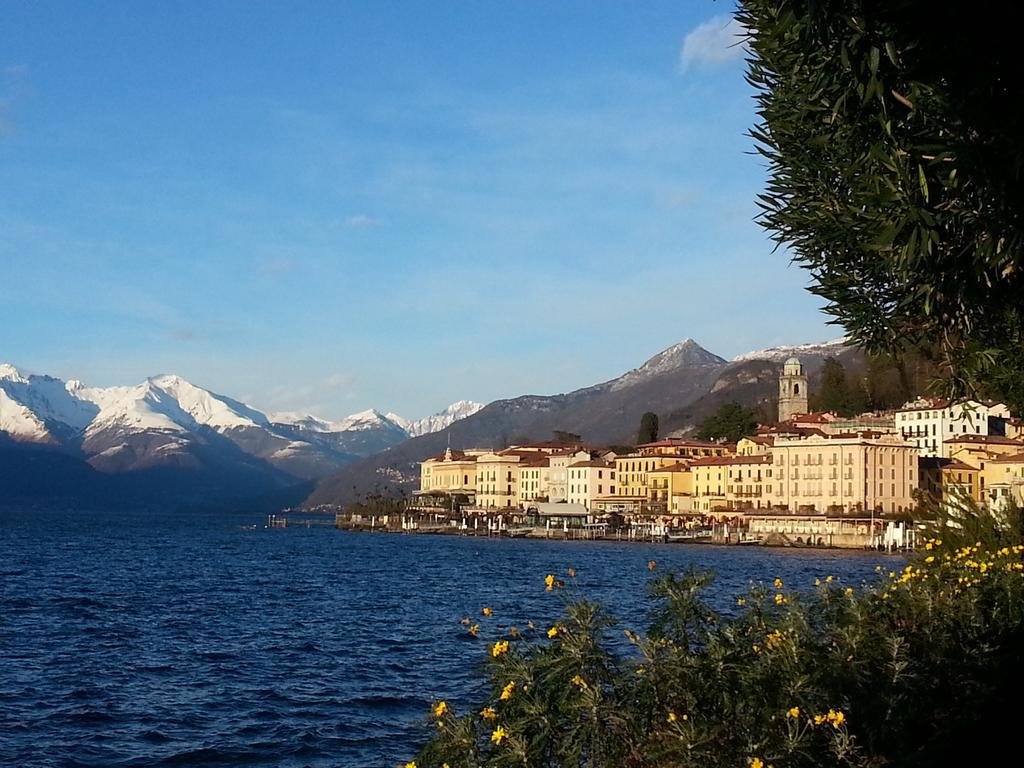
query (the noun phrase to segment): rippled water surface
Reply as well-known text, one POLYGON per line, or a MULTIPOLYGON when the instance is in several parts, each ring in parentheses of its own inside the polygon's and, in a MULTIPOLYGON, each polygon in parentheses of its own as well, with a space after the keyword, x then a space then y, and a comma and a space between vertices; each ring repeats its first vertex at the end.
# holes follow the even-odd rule
POLYGON ((0 511, 0 766, 392 766, 410 757, 425 737, 424 716, 434 695, 458 702, 474 699, 474 665, 484 656, 486 637, 511 624, 552 619, 564 595, 543 592, 543 575, 575 567, 579 590, 605 604, 628 626, 644 628, 646 561, 656 559, 660 568, 695 566, 718 573, 710 598, 723 608, 752 581, 782 577, 788 584, 809 586, 815 577, 832 574, 851 582, 871 578, 881 555, 710 546, 528 541, 346 533, 327 527, 243 530, 256 517, 0 511), (480 640, 470 638, 458 621, 463 616, 476 616, 482 627, 480 640), (490 620, 479 615, 484 604, 495 610, 490 620))

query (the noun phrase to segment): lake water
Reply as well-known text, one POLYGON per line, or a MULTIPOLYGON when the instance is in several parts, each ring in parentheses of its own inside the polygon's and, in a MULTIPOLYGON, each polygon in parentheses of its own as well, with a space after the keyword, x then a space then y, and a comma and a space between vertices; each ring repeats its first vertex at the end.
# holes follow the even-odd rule
POLYGON ((710 546, 508 540, 347 533, 324 527, 267 530, 256 517, 0 511, 0 766, 392 766, 409 759, 429 733, 424 721, 433 696, 464 703, 478 700, 474 668, 485 655, 487 640, 511 624, 546 623, 558 615, 565 592, 544 593, 543 576, 576 568, 578 591, 605 604, 627 626, 644 629, 649 559, 662 568, 695 566, 718 573, 711 601, 726 610, 751 581, 782 577, 788 586, 805 587, 830 573, 852 585, 874 577, 874 565, 891 560, 877 554, 710 546), (480 639, 472 639, 458 621, 466 615, 481 623, 480 639), (484 605, 495 611, 489 620, 479 614, 484 605))

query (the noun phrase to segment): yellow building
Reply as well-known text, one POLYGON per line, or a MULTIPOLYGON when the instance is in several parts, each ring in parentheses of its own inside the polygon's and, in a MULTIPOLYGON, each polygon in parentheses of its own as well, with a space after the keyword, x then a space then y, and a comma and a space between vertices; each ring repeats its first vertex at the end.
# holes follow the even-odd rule
POLYGON ((476 505, 483 508, 514 508, 520 506, 519 487, 521 454, 504 451, 483 454, 476 459, 476 505))
POLYGON ((545 502, 549 501, 550 469, 549 457, 541 456, 537 458, 521 458, 519 469, 519 502, 526 506, 540 502, 545 502))
POLYGON ((1013 503, 1017 505, 1024 505, 1024 452, 998 456, 987 463, 986 468, 982 473, 984 481, 984 501, 997 506, 1008 503, 1013 503))
POLYGON ((707 514, 720 510, 727 509, 726 493, 728 481, 729 458, 719 456, 696 459, 690 462, 690 466, 692 474, 694 510, 707 514))
POLYGON ((967 493, 972 498, 980 502, 981 494, 980 469, 957 459, 930 456, 919 458, 919 488, 931 502, 936 503, 950 500, 953 493, 967 493))
POLYGON ((576 462, 568 466, 568 487, 567 500, 569 504, 579 504, 589 510, 593 508, 595 499, 605 496, 614 496, 616 492, 616 469, 615 464, 598 459, 576 462))
POLYGON ((743 456, 767 454, 774 442, 774 435, 756 435, 742 438, 737 442, 736 449, 736 454, 743 456))
POLYGON ((676 462, 651 471, 648 475, 648 502, 651 509, 664 509, 667 513, 678 514, 689 511, 693 504, 686 501, 693 497, 693 475, 687 462, 676 462))
POLYGON ((728 444, 677 438, 667 438, 659 441, 638 445, 635 452, 638 456, 660 456, 680 459, 697 458, 726 455, 736 446, 728 444))
POLYGON ((772 507, 786 509, 791 512, 812 511, 875 511, 889 513, 909 511, 915 507, 914 492, 918 485, 918 450, 916 445, 894 434, 863 434, 853 435, 810 436, 801 438, 778 437, 771 450, 774 476, 767 499, 772 507))
POLYGON ((449 448, 442 455, 430 458, 420 464, 421 475, 420 492, 474 495, 476 489, 477 455, 471 452, 455 451, 449 448))
POLYGON ((618 478, 619 495, 632 498, 650 499, 650 490, 649 475, 681 461, 725 455, 735 446, 708 442, 682 439, 667 439, 638 446, 635 452, 615 458, 616 469, 618 478))
POLYGON ((694 460, 690 463, 693 479, 695 509, 704 513, 764 508, 768 506, 768 493, 765 486, 770 484, 773 471, 772 459, 769 455, 750 455, 720 456, 694 460))

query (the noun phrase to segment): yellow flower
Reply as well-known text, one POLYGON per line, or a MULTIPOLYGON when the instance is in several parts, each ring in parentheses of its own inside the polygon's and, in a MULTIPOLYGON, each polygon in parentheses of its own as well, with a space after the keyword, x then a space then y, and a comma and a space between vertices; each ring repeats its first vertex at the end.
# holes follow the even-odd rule
POLYGON ((577 686, 582 690, 588 689, 588 685, 584 679, 578 674, 572 678, 571 683, 577 686))
POLYGON ((799 718, 801 711, 798 706, 794 706, 788 710, 786 714, 787 718, 795 719, 799 718))
POLYGON ((416 765, 415 761, 410 761, 405 764, 404 768, 417 768, 417 763, 416 765))
POLYGON ((485 719, 496 719, 497 715, 496 711, 491 707, 486 707, 480 712, 480 716, 485 719))
POLYGON ((496 641, 493 645, 491 651, 493 657, 497 657, 509 651, 509 641, 496 641))
POLYGON ((831 583, 833 580, 833 576, 830 575, 826 577, 826 583, 831 583))
POLYGON ((849 587, 848 586, 845 590, 844 588, 844 594, 848 596, 852 596, 854 592, 853 588, 849 587))
POLYGON ((503 689, 501 694, 499 697, 500 700, 505 701, 511 698, 512 693, 516 685, 515 681, 510 681, 503 689))
POLYGON ((471 634, 475 636, 478 632, 480 628, 478 624, 473 624, 475 625, 470 626, 467 631, 471 634))
POLYGON ((846 718, 843 712, 830 709, 826 717, 828 721, 833 727, 837 729, 844 724, 846 718))
POLYGON ((641 676, 645 674, 645 669, 642 667, 637 667, 635 671, 635 675, 641 676))
POLYGON ((555 582, 555 578, 553 574, 548 574, 544 579, 546 586, 546 591, 552 591, 554 587, 555 582))
POLYGON ((821 584, 821 580, 816 578, 814 584, 815 587, 819 587, 821 584))
POLYGON ((742 606, 745 605, 745 599, 743 598, 739 598, 735 601, 738 606, 742 606))
POLYGON ((434 716, 439 718, 444 716, 448 712, 449 708, 446 701, 442 700, 437 703, 433 708, 433 712, 434 716))
POLYGON ((676 714, 674 713, 675 712, 669 711, 667 716, 667 720, 669 723, 676 722, 677 718, 676 714))
POLYGON ((749 768, 764 768, 764 762, 758 757, 751 757, 748 761, 749 768))
POLYGON ((548 638, 553 638, 558 635, 559 630, 558 627, 552 626, 547 632, 548 638))
POLYGON ((509 735, 502 726, 500 726, 492 732, 490 739, 494 744, 500 745, 503 740, 509 735))
POLYGON ((777 593, 775 596, 775 603, 780 605, 786 603, 788 599, 781 593, 777 593))
POLYGON ((820 725, 826 721, 826 716, 822 715, 814 715, 814 725, 820 725))
POLYGON ((485 616, 490 616, 493 614, 493 610, 488 607, 483 607, 481 611, 481 613, 485 616))
POLYGON ((925 563, 928 564, 934 562, 935 558, 934 556, 929 555, 929 556, 925 558, 925 563))
POLYGON ((780 578, 776 577, 774 580, 774 585, 776 589, 781 589, 783 586, 783 582, 780 578))

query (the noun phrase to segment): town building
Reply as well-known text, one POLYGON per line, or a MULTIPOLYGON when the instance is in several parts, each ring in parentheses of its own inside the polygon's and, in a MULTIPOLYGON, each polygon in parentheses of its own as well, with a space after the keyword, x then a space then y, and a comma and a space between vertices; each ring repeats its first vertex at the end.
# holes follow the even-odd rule
POLYGON ((1012 504, 1018 506, 1024 506, 1024 452, 998 456, 988 463, 983 474, 986 481, 983 500, 997 507, 1012 504))
POLYGON ((651 471, 648 475, 648 509, 665 514, 685 514, 693 511, 693 474, 687 462, 683 461, 667 465, 651 471))
POLYGON ((980 469, 957 459, 930 456, 919 458, 919 488, 928 500, 933 504, 948 502, 955 496, 963 493, 980 502, 980 469))
POLYGON ((520 463, 523 457, 518 453, 506 451, 486 453, 477 458, 476 467, 476 503, 479 508, 503 508, 518 507, 520 503, 519 493, 520 463))
POLYGON ((949 456, 944 445, 953 438, 969 435, 982 436, 1003 435, 1010 416, 1007 406, 1000 402, 984 402, 973 400, 952 403, 948 400, 937 398, 922 398, 907 404, 895 412, 895 426, 900 435, 917 446, 922 456, 949 456))
POLYGON ((918 480, 918 453, 915 445, 890 434, 863 433, 852 435, 814 436, 798 438, 777 437, 771 451, 773 474, 767 498, 769 506, 794 512, 867 511, 894 513, 912 510, 915 503, 913 496, 918 480))
POLYGON ((568 492, 568 466, 573 463, 589 460, 591 456, 590 451, 576 448, 570 448, 549 454, 548 459, 549 466, 547 494, 549 502, 563 502, 567 500, 568 492))
POLYGON ((567 500, 569 504, 581 505, 589 510, 593 508, 594 499, 607 495, 614 496, 616 492, 616 468, 614 463, 593 459, 573 463, 568 466, 568 493, 567 500))
POLYGON ((520 456, 519 469, 519 503, 524 506, 530 506, 540 502, 547 502, 550 484, 550 457, 542 454, 536 457, 520 456))

